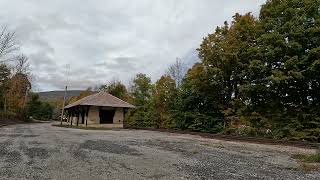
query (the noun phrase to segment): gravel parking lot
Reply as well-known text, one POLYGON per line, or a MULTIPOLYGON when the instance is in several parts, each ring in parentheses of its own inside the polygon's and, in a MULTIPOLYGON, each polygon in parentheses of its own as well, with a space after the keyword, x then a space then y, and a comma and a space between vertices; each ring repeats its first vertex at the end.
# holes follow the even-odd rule
POLYGON ((84 130, 55 127, 48 123, 32 124, 14 125, 0 128, 0 179, 171 179, 298 179, 313 180, 320 179, 320 172, 312 171, 305 172, 295 160, 290 155, 297 153, 309 153, 314 150, 301 149, 297 148, 222 141, 202 138, 194 135, 183 135, 160 132, 137 130, 84 130))

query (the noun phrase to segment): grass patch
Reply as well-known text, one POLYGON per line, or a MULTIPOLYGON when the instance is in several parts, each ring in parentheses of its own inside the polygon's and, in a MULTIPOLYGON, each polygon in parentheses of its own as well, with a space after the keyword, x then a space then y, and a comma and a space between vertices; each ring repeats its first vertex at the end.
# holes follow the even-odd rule
POLYGON ((316 153, 318 154, 308 155, 298 154, 293 156, 293 158, 298 159, 304 162, 313 163, 320 163, 320 153, 316 153))
POLYGON ((293 158, 298 160, 300 162, 298 162, 300 166, 301 167, 297 168, 307 172, 312 171, 316 171, 320 170, 320 153, 315 154, 311 155, 297 154, 292 156, 293 158))

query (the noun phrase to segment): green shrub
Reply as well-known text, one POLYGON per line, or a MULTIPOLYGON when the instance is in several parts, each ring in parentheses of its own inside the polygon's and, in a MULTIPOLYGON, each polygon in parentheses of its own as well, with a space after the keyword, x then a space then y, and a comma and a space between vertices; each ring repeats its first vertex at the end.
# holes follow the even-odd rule
POLYGON ((320 153, 316 153, 318 154, 308 155, 299 154, 292 156, 295 158, 301 160, 305 162, 314 163, 320 163, 320 153))
POLYGON ((17 117, 16 113, 7 111, 6 112, 4 111, 0 111, 0 119, 8 119, 8 120, 12 119, 16 119, 17 117))

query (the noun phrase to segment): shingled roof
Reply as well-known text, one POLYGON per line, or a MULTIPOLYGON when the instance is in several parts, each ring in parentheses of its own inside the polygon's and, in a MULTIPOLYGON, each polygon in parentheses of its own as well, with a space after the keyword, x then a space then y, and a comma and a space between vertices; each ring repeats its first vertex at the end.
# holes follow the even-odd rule
POLYGON ((136 107, 106 92, 101 91, 101 92, 85 97, 77 101, 66 106, 65 109, 67 109, 76 106, 86 106, 84 105, 91 106, 100 106, 115 107, 134 108, 136 107))

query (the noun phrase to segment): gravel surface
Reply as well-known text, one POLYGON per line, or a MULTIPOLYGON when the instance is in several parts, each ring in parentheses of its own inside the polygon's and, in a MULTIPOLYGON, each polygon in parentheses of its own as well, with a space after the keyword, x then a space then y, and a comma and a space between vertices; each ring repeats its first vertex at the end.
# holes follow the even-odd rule
POLYGON ((308 153, 312 150, 276 146, 229 142, 207 139, 192 135, 184 135, 142 130, 105 130, 107 131, 73 129, 56 127, 48 123, 40 124, 32 124, 14 125, 0 128, 0 179, 102 179, 219 179, 298 179, 313 180, 320 179, 320 172, 311 171, 307 172, 301 168, 298 162, 291 158, 292 153, 308 153))

